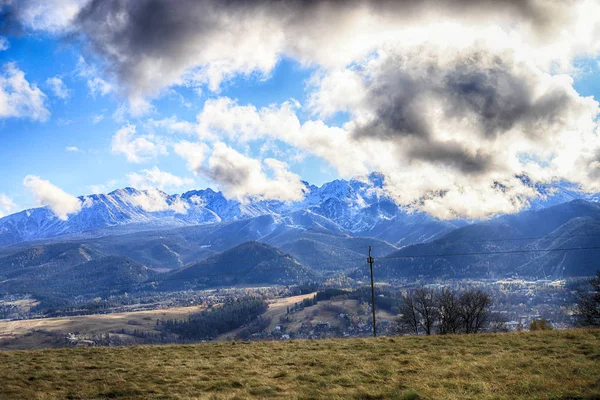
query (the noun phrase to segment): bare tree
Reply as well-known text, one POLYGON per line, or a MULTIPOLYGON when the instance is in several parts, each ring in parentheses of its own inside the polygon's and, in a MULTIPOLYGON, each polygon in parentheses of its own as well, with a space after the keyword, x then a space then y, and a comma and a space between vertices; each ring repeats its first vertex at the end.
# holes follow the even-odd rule
POLYGON ((399 325, 402 330, 406 330, 417 335, 419 334, 419 324, 420 316, 418 312, 415 307, 412 293, 408 293, 406 296, 402 296, 402 302, 400 308, 400 313, 401 315, 398 321, 399 325))
POLYGON ((502 332, 508 332, 509 330, 507 326, 508 319, 507 315, 498 312, 490 313, 488 326, 487 329, 490 332, 495 332, 493 333, 502 332))
POLYGON ((459 299, 460 309, 460 315, 464 333, 478 333, 483 329, 488 321, 490 313, 489 308, 491 304, 491 299, 488 294, 479 290, 468 290, 461 295, 459 299))
POLYGON ((433 289, 419 288, 414 291, 414 306, 420 315, 420 319, 419 322, 426 335, 431 335, 437 322, 438 314, 435 293, 433 289))
POLYGON ((600 326, 600 271, 598 271, 596 276, 589 281, 592 290, 581 294, 579 296, 577 307, 577 312, 581 319, 581 324, 585 326, 600 326))
POLYGON ((439 320, 438 325, 438 334, 452 334, 459 333, 461 325, 460 312, 460 305, 457 297, 453 291, 444 288, 436 297, 438 317, 439 320))

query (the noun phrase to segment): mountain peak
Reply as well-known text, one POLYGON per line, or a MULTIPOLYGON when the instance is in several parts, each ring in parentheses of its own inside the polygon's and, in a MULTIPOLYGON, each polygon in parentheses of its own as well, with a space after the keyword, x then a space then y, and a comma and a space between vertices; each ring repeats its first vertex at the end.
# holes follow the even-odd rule
POLYGON ((114 196, 131 195, 136 195, 140 193, 141 192, 136 189, 131 187, 127 187, 123 188, 119 188, 107 194, 110 196, 114 196))

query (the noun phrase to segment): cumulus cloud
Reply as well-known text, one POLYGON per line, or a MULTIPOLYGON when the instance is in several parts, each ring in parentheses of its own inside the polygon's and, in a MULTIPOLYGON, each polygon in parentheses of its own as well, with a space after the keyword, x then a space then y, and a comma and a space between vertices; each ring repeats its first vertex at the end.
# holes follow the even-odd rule
MULTIPOLYGON (((279 174, 295 183, 286 166, 252 160, 219 142, 228 139, 244 143, 257 140, 276 140, 326 159, 342 176, 363 175, 376 169, 385 173, 385 189, 398 203, 425 210, 441 218, 464 216, 478 218, 498 213, 519 211, 536 193, 530 184, 568 179, 587 191, 600 190, 600 155, 597 120, 598 102, 581 96, 573 89, 574 60, 600 55, 600 4, 596 1, 494 0, 402 1, 374 0, 277 2, 262 0, 217 2, 184 0, 175 3, 167 0, 93 0, 83 5, 68 30, 83 37, 94 58, 103 64, 101 78, 95 70, 88 78, 106 79, 129 102, 119 110, 137 115, 151 110, 150 100, 176 85, 219 91, 224 80, 240 74, 267 78, 281 57, 288 57, 318 69, 309 85, 307 109, 314 118, 302 123, 296 115, 300 105, 293 100, 261 109, 226 98, 209 98, 194 124, 171 119, 156 121, 157 128, 184 133, 196 132, 202 143, 216 143, 207 167, 203 166, 206 150, 200 143, 193 149, 174 147, 191 170, 211 176, 233 197, 274 195, 272 182, 279 174), (348 113, 350 121, 342 126, 329 126, 323 120, 340 112, 348 113), (262 168, 270 169, 274 178, 269 178, 262 168)), ((125 154, 134 163, 160 155, 160 144, 150 136, 135 137, 129 128, 113 139, 113 151, 125 154)), ((30 1, 10 4, 18 19, 30 1)), ((297 198, 299 186, 290 191, 278 197, 297 198)))
POLYGON ((598 128, 595 122, 599 112, 598 103, 592 98, 584 98, 573 89, 573 79, 566 75, 552 75, 533 65, 518 51, 504 49, 496 51, 471 42, 459 48, 441 50, 432 44, 411 49, 389 49, 360 66, 345 70, 356 82, 353 96, 336 97, 338 89, 326 76, 313 98, 317 110, 321 98, 337 99, 327 104, 334 109, 349 111, 353 118, 344 129, 351 134, 350 144, 362 143, 363 150, 376 143, 385 143, 394 158, 388 162, 374 161, 369 164, 387 174, 386 187, 399 203, 415 206, 441 218, 464 216, 479 218, 501 212, 515 212, 526 206, 531 198, 539 195, 521 177, 526 176, 530 182, 541 183, 563 180, 574 182, 587 191, 598 191, 600 186, 594 175, 594 162, 597 158, 592 149, 598 149, 598 128))
POLYGON ((168 172, 162 171, 156 166, 152 167, 154 168, 141 170, 140 173, 129 173, 127 176, 130 185, 138 189, 144 189, 157 188, 162 190, 171 187, 178 187, 190 185, 194 184, 194 180, 190 178, 180 177, 168 172))
POLYGON ((0 4, 0 11, 4 12, 3 17, 13 23, 19 24, 26 29, 36 30, 49 32, 54 34, 65 33, 75 28, 73 23, 81 8, 88 0, 46 0, 41 2, 34 0, 3 0, 0 4))
POLYGON ((45 121, 49 118, 50 113, 45 104, 46 95, 34 84, 30 84, 25 78, 25 73, 19 69, 14 63, 7 63, 3 65, 3 70, 0 74, 0 118, 14 117, 25 118, 29 118, 33 120, 45 121))
POLYGON ((202 164, 206 158, 206 154, 208 151, 208 146, 204 143, 198 142, 200 143, 184 141, 175 144, 174 149, 177 154, 185 160, 186 160, 188 169, 196 174, 201 173, 202 164))
POLYGON ((68 152, 79 152, 81 151, 78 147, 74 146, 68 146, 64 149, 68 152))
POLYGON ((263 0, 221 2, 186 0, 175 2, 167 0, 143 0, 134 2, 125 0, 56 0, 40 3, 32 0, 16 1, 8 0, 4 17, 30 28, 81 35, 92 50, 106 65, 104 74, 119 81, 124 95, 134 103, 145 97, 158 95, 165 87, 176 85, 196 86, 207 84, 212 91, 217 91, 222 81, 237 74, 267 76, 282 56, 291 57, 305 64, 315 64, 327 67, 344 66, 362 59, 388 42, 426 42, 435 31, 445 30, 447 42, 454 43, 473 37, 480 38, 495 30, 500 31, 511 46, 525 46, 534 61, 548 68, 569 68, 574 57, 598 54, 600 47, 598 14, 600 5, 593 0, 563 1, 526 0, 522 1, 504 0, 392 1, 388 0, 314 1, 297 0, 286 2, 263 0), (456 26, 470 28, 455 30, 456 26))
POLYGON ((0 218, 4 217, 5 215, 9 213, 14 209, 15 205, 14 201, 8 196, 4 194, 0 193, 0 218))
POLYGON ((70 91, 64 83, 60 77, 56 76, 46 80, 46 84, 51 90, 55 96, 61 99, 67 99, 70 95, 70 91))
MULTIPOLYGON (((9 12, 26 25, 57 32, 66 27, 82 35, 96 54, 109 64, 106 72, 120 81, 127 97, 131 99, 155 95, 167 86, 207 84, 215 92, 223 80, 236 74, 258 74, 266 77, 282 56, 292 57, 308 64, 314 63, 329 67, 349 64, 362 58, 380 47, 383 43, 403 37, 408 41, 424 40, 432 29, 445 24, 468 25, 484 31, 489 26, 500 28, 513 41, 530 44, 531 54, 539 62, 549 67, 554 64, 568 66, 575 55, 596 54, 600 47, 598 38, 597 3, 589 0, 574 2, 532 0, 518 1, 506 0, 494 1, 436 0, 418 1, 356 0, 344 2, 330 1, 305 1, 275 2, 268 0, 233 2, 146 0, 133 2, 125 0, 62 1, 68 12, 52 17, 58 11, 54 1, 33 7, 34 1, 10 2, 9 12), (27 16, 44 16, 52 25, 27 16)), ((450 36, 447 41, 461 41, 463 37, 450 36)))
POLYGON ((218 184, 226 197, 235 198, 243 202, 251 198, 264 200, 297 201, 304 198, 306 187, 301 181, 299 176, 289 171, 286 163, 270 158, 264 160, 264 164, 272 173, 271 178, 267 175, 260 161, 246 156, 229 147, 221 142, 214 144, 214 151, 208 162, 208 167, 202 170, 204 174, 218 184))
POLYGON ((82 207, 82 203, 80 199, 67 193, 47 180, 43 180, 39 176, 27 175, 23 181, 23 185, 30 189, 39 205, 44 206, 48 206, 58 218, 64 221, 68 220, 69 216, 70 215, 78 213, 82 207))
POLYGON ((188 204, 179 197, 170 197, 165 193, 157 189, 147 189, 132 197, 133 202, 147 212, 160 212, 171 211, 177 214, 187 214, 188 204))
MULTIPOLYGON (((523 70, 511 64, 507 70, 487 71, 484 56, 472 78, 468 69, 461 65, 458 85, 453 68, 444 69, 452 79, 445 75, 436 80, 414 78, 410 85, 422 85, 425 93, 432 84, 435 95, 422 101, 421 107, 403 118, 397 118, 403 112, 387 108, 390 104, 403 107, 413 99, 395 102, 392 98, 403 92, 395 87, 398 83, 394 74, 388 79, 378 74, 389 69, 387 58, 382 58, 364 74, 360 97, 366 99, 350 109, 354 118, 343 127, 329 126, 318 120, 311 120, 301 123, 296 115, 297 104, 293 102, 258 109, 250 105, 240 105, 228 98, 208 100, 199 116, 199 135, 204 138, 225 137, 242 143, 267 138, 279 140, 325 159, 343 176, 364 175, 373 170, 385 173, 385 190, 400 204, 423 210, 443 219, 460 217, 481 218, 498 213, 516 212, 526 206, 530 199, 538 195, 523 176, 534 182, 573 181, 590 191, 599 189, 597 179, 593 179, 597 154, 589 149, 597 149, 599 144, 594 120, 598 114, 598 103, 590 98, 582 98, 573 89, 571 80, 564 76, 554 76, 528 69, 523 70), (518 91, 505 89, 516 78, 523 86, 518 91), (509 122, 497 120, 498 114, 515 115, 509 122), (495 102, 498 109, 486 110, 489 102, 495 102), (522 110, 514 110, 512 102, 518 104, 522 110), (371 87, 370 82, 381 86, 371 87)), ((410 75, 399 80, 404 83, 410 75)))
POLYGON ((330 126, 319 120, 311 120, 301 123, 296 114, 300 104, 295 101, 287 101, 279 105, 273 105, 259 109, 252 105, 240 105, 229 97, 206 100, 203 110, 198 114, 198 134, 200 138, 211 141, 223 138, 242 143, 267 138, 275 139, 323 158, 335 166, 343 176, 366 175, 374 165, 370 160, 391 160, 395 156, 389 152, 389 146, 380 141, 366 141, 359 138, 355 139, 349 130, 340 127, 330 126))
POLYGON ((112 152, 115 154, 124 154, 128 162, 135 163, 140 163, 148 161, 160 155, 167 154, 166 146, 157 142, 153 135, 140 135, 136 136, 136 125, 126 125, 116 132, 112 139, 112 152))

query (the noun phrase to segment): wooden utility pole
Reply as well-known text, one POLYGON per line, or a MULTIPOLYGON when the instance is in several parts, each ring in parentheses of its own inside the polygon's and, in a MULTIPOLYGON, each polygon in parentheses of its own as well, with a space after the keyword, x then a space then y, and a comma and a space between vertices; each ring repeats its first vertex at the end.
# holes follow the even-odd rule
POLYGON ((371 255, 371 246, 369 246, 369 252, 367 260, 370 266, 371 291, 372 297, 372 308, 373 330, 373 336, 375 337, 377 336, 376 325, 376 320, 375 299, 374 284, 373 271, 373 267, 374 259, 371 255))

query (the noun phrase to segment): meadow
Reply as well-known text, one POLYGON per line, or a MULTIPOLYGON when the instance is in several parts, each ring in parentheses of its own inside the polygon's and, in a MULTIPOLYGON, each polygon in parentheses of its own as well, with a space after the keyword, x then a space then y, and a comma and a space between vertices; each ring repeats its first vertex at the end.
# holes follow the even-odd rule
POLYGON ((0 352, 0 399, 98 399, 113 398, 136 399, 233 399, 256 398, 330 399, 600 399, 600 330, 557 331, 422 337, 396 337, 266 342, 222 342, 179 345, 33 350, 0 352))

